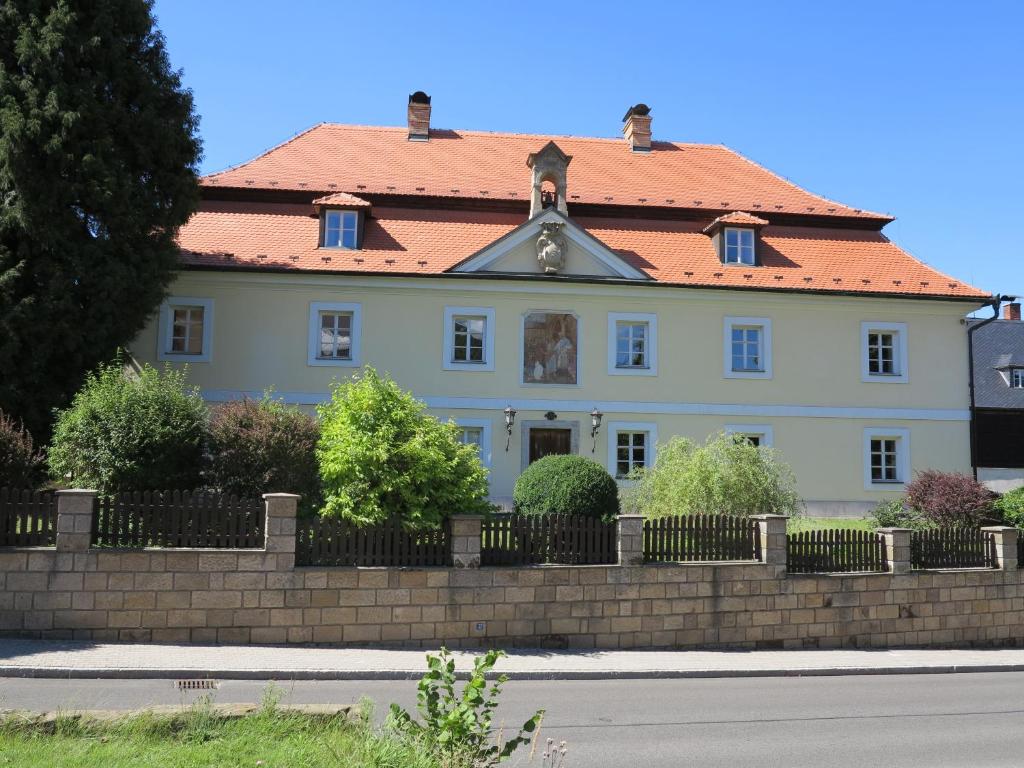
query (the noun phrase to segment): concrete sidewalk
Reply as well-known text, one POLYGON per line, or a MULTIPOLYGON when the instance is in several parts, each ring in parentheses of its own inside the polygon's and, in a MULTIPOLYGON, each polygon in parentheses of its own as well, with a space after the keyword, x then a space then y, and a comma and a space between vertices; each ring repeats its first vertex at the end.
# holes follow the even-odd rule
MULTIPOLYGON (((263 646, 219 646, 54 642, 13 639, 0 641, 0 677, 95 678, 184 678, 249 679, 398 680, 418 678, 426 669, 423 650, 263 646)), ((687 678, 1024 671, 1024 649, 905 650, 744 651, 572 651, 516 650, 498 663, 498 671, 514 679, 597 679, 687 678)), ((472 651, 454 652, 459 670, 470 668, 472 651)))

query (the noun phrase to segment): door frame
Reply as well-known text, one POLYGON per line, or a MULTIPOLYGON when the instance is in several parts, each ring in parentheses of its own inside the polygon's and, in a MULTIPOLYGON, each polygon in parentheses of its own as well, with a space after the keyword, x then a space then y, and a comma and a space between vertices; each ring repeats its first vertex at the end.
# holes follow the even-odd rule
POLYGON ((541 429, 565 429, 570 431, 570 455, 579 455, 579 436, 580 422, 567 420, 543 420, 526 420, 520 422, 521 464, 521 471, 525 470, 529 463, 529 431, 534 428, 541 429))

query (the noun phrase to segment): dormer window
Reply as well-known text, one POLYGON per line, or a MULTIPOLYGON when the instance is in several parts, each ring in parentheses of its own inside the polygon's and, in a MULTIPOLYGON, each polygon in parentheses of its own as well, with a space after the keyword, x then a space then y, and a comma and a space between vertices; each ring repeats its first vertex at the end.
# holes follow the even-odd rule
POLYGON ((755 265, 755 257, 754 230, 729 227, 724 229, 724 263, 732 264, 755 265))
POLYGON ((323 236, 323 247, 331 248, 358 249, 359 212, 355 211, 335 210, 328 210, 324 213, 323 236))
POLYGON ((1024 389, 1024 368, 1013 368, 1011 371, 1011 388, 1024 389))

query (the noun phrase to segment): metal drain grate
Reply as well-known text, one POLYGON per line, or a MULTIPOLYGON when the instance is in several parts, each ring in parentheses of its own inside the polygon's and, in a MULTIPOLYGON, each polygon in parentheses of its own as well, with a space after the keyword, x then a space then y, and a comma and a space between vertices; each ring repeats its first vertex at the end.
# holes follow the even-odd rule
POLYGON ((218 687, 218 682, 211 679, 180 679, 175 681, 175 686, 179 691, 190 690, 216 690, 218 687))

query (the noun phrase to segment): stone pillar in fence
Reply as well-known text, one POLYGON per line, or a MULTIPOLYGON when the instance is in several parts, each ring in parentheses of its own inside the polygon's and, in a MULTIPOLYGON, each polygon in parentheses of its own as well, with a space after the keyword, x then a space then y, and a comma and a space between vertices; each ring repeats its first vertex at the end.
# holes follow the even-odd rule
POLYGON ((481 540, 483 515, 454 515, 450 517, 451 535, 450 540, 452 564, 455 568, 478 568, 481 563, 481 540))
POLYGON ((991 536, 994 550, 996 567, 1002 570, 1009 570, 1014 571, 1018 569, 1017 543, 1018 532, 1016 528, 1000 526, 982 527, 981 530, 991 536))
POLYGON ((273 553, 277 555, 277 570, 291 570, 295 563, 296 539, 296 524, 297 506, 300 496, 295 494, 283 493, 268 493, 263 495, 266 510, 265 523, 265 549, 268 554, 273 553))
POLYGON ((617 519, 617 545, 618 565, 623 566, 643 565, 644 560, 643 526, 644 520, 643 515, 620 515, 617 519))
POLYGON ((886 560, 889 572, 895 574, 905 574, 911 572, 911 528, 877 528, 878 533, 882 535, 884 540, 886 560))
POLYGON ((86 489, 57 490, 56 550, 63 552, 83 552, 88 550, 91 544, 93 515, 97 491, 86 489))
POLYGON ((787 535, 786 531, 788 516, 771 514, 752 515, 753 520, 757 522, 760 542, 761 560, 765 564, 785 567, 787 563, 787 535))

